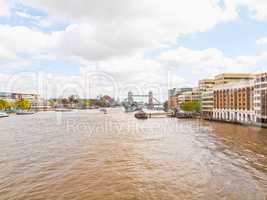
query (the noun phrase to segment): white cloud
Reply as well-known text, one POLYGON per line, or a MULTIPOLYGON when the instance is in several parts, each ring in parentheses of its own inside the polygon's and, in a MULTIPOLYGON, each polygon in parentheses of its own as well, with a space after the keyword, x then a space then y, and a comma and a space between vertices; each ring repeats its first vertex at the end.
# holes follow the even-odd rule
POLYGON ((17 16, 28 19, 32 19, 30 20, 35 19, 35 17, 25 12, 19 11, 17 11, 15 12, 17 16))
POLYGON ((188 49, 183 47, 179 47, 179 48, 167 51, 168 52, 163 52, 160 56, 159 60, 163 65, 168 66, 173 70, 177 70, 181 69, 182 72, 184 68, 185 69, 190 72, 194 73, 198 76, 192 76, 194 80, 198 79, 201 77, 203 78, 208 76, 212 76, 219 73, 226 72, 242 72, 246 71, 249 72, 253 72, 259 69, 261 63, 267 60, 267 55, 263 53, 258 55, 252 56, 248 56, 228 57, 223 54, 224 53, 217 49, 207 49, 196 51, 197 50, 188 49))
MULTIPOLYGON (((239 5, 247 6, 255 15, 256 19, 265 19, 267 2, 260 0, 224 0, 224 6, 219 6, 218 0, 204 0, 200 1, 190 0, 168 0, 164 1, 160 0, 140 0, 136 3, 131 0, 115 0, 111 1, 101 0, 70 0, 67 4, 65 0, 21 0, 24 4, 47 12, 50 19, 71 23, 65 30, 51 33, 50 35, 33 30, 28 34, 36 36, 28 39, 32 44, 37 42, 31 40, 37 37, 42 45, 34 44, 43 50, 45 45, 54 45, 53 53, 59 54, 62 56, 75 56, 92 61, 106 60, 115 57, 120 58, 124 56, 134 55, 138 53, 142 54, 146 49, 157 48, 166 42, 171 43, 175 43, 177 38, 182 35, 197 32, 203 32, 213 28, 216 24, 237 19, 238 15, 237 9, 239 5)), ((39 18, 39 26, 47 26, 47 20, 39 18)), ((31 18, 35 17, 25 13, 19 12, 17 14, 25 18, 31 18)))
POLYGON ((235 0, 243 5, 247 6, 250 11, 252 12, 252 16, 256 19, 261 21, 266 20, 267 20, 267 1, 263 0, 235 0))
MULTIPOLYGON (((19 26, 15 27, 5 26, 0 26, 0 43, 7 49, 16 53, 31 53, 35 55, 42 54, 50 54, 51 56, 72 57, 80 57, 89 61, 103 61, 108 60, 114 57, 120 59, 126 56, 136 56, 136 54, 143 54, 145 50, 160 47, 164 42, 172 43, 176 43, 176 38, 182 35, 190 33, 207 31, 219 23, 233 20, 238 17, 235 5, 232 0, 225 0, 224 6, 220 7, 217 0, 204 0, 200 1, 190 0, 169 0, 165 1, 157 0, 140 0, 136 3, 131 0, 117 0, 113 1, 99 0, 72 0, 67 3, 63 0, 21 0, 25 4, 46 11, 49 15, 50 19, 64 20, 72 23, 65 30, 46 33, 30 28, 19 26)), ((18 10, 17 15, 26 19, 38 21, 41 26, 46 25, 46 20, 18 10)))
MULTIPOLYGON (((203 0, 199 2, 191 0, 183 1, 185 0, 168 0, 164 1, 156 0, 139 0, 134 2, 130 0, 115 0, 111 1, 99 0, 71 0, 67 3, 63 0, 59 0, 55 1, 51 0, 21 0, 26 4, 46 11, 51 15, 75 20, 82 20, 84 19, 92 21, 114 21, 112 22, 121 21, 127 21, 131 22, 131 20, 149 18, 154 19, 158 19, 162 22, 168 18, 172 21, 177 21, 177 23, 185 21, 192 23, 192 18, 201 17, 197 19, 204 19, 211 15, 218 18, 222 17, 226 20, 230 18, 231 20, 236 14, 233 5, 234 5, 231 0, 225 0, 226 8, 227 9, 223 10, 217 6, 218 0, 203 0)), ((215 19, 209 19, 210 21, 215 19)))
POLYGON ((178 47, 177 49, 171 50, 164 52, 160 55, 160 61, 167 63, 171 65, 180 66, 202 66, 203 68, 208 67, 212 67, 219 66, 223 67, 240 66, 256 65, 257 57, 255 56, 256 57, 241 56, 233 58, 225 56, 222 51, 218 50, 219 49, 212 48, 201 50, 194 50, 182 47, 178 47))
POLYGON ((142 52, 146 49, 157 47, 164 42, 176 42, 176 38, 184 34, 207 31, 219 23, 236 19, 237 15, 234 5, 230 0, 227 0, 225 8, 221 8, 217 3, 217 0, 204 0, 200 1, 190 0, 168 0, 164 1, 160 0, 139 0, 138 2, 130 0, 115 0, 111 1, 101 0, 90 0, 86 1, 82 0, 70 0, 67 4, 65 0, 22 0, 26 4, 45 11, 54 19, 66 21, 73 23, 58 35, 60 42, 59 47, 68 55, 80 56, 86 59, 93 60, 104 60, 116 56, 131 55, 141 51, 142 52))
POLYGON ((0 41, 1 47, 7 49, 7 50, 16 54, 21 53, 34 55, 35 54, 39 54, 43 52, 48 48, 53 46, 53 37, 51 37, 51 34, 47 34, 22 26, 17 26, 13 27, 6 25, 0 25, 0 41))
POLYGON ((0 0, 0 16, 5 16, 9 15, 9 5, 8 0, 0 0))
POLYGON ((267 70, 264 67, 260 68, 260 63, 267 61, 267 52, 254 56, 227 57, 219 49, 206 49, 197 51, 181 47, 178 48, 161 53, 158 59, 145 59, 140 56, 117 59, 113 59, 106 61, 96 62, 92 62, 82 59, 78 59, 82 67, 79 75, 63 75, 49 74, 38 72, 25 72, 7 76, 1 81, 1 89, 4 91, 20 91, 37 92, 41 94, 45 97, 52 97, 67 96, 71 94, 77 94, 82 97, 94 97, 100 94, 107 94, 117 97, 125 97, 128 91, 131 90, 137 93, 143 94, 152 89, 155 94, 161 94, 157 97, 163 101, 167 96, 167 89, 173 87, 192 86, 196 85, 198 80, 204 78, 211 77, 219 73, 226 72, 253 72, 267 70))
POLYGON ((257 45, 267 45, 267 38, 263 37, 264 38, 261 38, 256 41, 257 45))
POLYGON ((7 49, 2 46, 0 46, 0 62, 4 60, 5 61, 12 60, 16 58, 16 54, 13 52, 7 49))

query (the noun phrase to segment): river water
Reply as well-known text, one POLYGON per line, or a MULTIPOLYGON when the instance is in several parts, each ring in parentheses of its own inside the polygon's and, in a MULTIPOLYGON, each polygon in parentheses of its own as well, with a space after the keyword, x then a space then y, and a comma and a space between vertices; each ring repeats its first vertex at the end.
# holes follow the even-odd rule
POLYGON ((136 120, 132 114, 126 114, 120 109, 109 109, 107 116, 97 111, 84 111, 65 113, 46 112, 28 116, 15 116, 0 119, 0 200, 7 200, 95 200, 138 199, 142 200, 151 199, 175 200, 182 199, 234 199, 251 200, 258 199, 267 200, 267 129, 252 128, 235 125, 194 120, 182 120, 171 118, 158 118, 146 120, 136 120))

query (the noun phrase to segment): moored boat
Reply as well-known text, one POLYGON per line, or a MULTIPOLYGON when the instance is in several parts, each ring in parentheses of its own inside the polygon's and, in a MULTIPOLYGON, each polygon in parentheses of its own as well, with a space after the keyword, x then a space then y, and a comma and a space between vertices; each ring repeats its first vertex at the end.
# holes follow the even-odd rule
POLYGON ((71 112, 72 110, 71 109, 63 108, 57 108, 56 107, 55 112, 71 112))
POLYGON ((180 119, 188 119, 193 118, 193 114, 189 113, 185 113, 179 112, 181 113, 176 113, 176 117, 180 119))
POLYGON ((19 111, 16 109, 8 109, 4 111, 6 114, 15 114, 19 111))
POLYGON ((99 110, 101 111, 99 112, 104 112, 102 113, 107 114, 107 110, 103 108, 99 110))
POLYGON ((144 111, 139 111, 137 112, 136 112, 134 116, 138 119, 148 119, 148 117, 144 111))
POLYGON ((4 112, 0 112, 0 118, 8 117, 8 114, 4 112))
POLYGON ((30 115, 35 114, 35 112, 27 111, 19 111, 15 114, 20 115, 30 115))

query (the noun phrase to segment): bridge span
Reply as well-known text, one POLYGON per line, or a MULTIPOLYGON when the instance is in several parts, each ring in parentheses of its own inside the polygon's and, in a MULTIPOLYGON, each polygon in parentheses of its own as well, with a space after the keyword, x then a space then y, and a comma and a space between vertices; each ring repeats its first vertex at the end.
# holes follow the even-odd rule
POLYGON ((154 110, 163 110, 163 104, 157 99, 153 96, 153 92, 151 90, 146 96, 145 94, 141 94, 135 95, 130 91, 129 93, 128 91, 128 97, 123 100, 122 104, 124 107, 126 112, 132 112, 143 109, 154 110))

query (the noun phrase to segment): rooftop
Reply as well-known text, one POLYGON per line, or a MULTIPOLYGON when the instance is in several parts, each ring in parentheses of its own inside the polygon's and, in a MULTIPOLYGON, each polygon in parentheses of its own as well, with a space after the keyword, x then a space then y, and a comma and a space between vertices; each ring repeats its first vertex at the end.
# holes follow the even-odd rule
POLYGON ((253 87, 254 85, 254 80, 241 80, 243 81, 229 82, 231 83, 222 84, 214 86, 213 90, 231 89, 242 88, 253 87))

